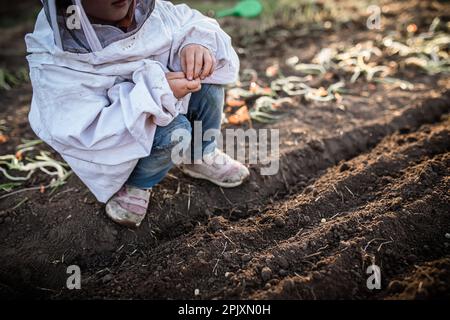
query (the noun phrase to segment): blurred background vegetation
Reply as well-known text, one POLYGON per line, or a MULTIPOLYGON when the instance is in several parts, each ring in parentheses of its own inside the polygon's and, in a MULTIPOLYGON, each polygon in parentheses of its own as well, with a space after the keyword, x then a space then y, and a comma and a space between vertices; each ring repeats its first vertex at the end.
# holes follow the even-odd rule
MULTIPOLYGON (((444 22, 450 13, 443 12, 443 1, 368 0, 260 0, 264 8, 260 17, 253 19, 246 19, 235 17, 227 17, 218 19, 222 26, 232 37, 235 45, 245 47, 253 41, 252 36, 256 34, 261 37, 275 37, 267 31, 275 30, 279 33, 286 31, 295 31, 297 36, 307 35, 314 31, 325 31, 337 34, 339 31, 351 32, 365 27, 365 22, 370 13, 367 9, 372 5, 377 5, 382 9, 385 25, 402 33, 411 22, 419 26, 423 25, 428 27, 436 15, 442 16, 444 22), (420 20, 414 21, 417 12, 421 12, 421 7, 431 3, 432 10, 429 17, 423 15, 420 20)), ((27 68, 26 70, 24 35, 33 29, 35 18, 42 7, 40 0, 22 0, 0 5, 0 90, 8 89, 17 84, 27 80, 27 68)), ((207 15, 213 17, 220 10, 233 7, 240 0, 171 0, 176 4, 185 3, 207 15)))
MULTIPOLYGON (((252 21, 241 21, 241 27, 249 32, 260 31, 264 31, 275 26, 289 28, 293 28, 307 24, 323 24, 324 22, 332 20, 338 23, 344 23, 358 19, 361 15, 365 13, 369 5, 374 4, 378 4, 378 0, 362 0, 358 1, 340 0, 260 0, 264 8, 262 15, 258 18, 252 21)), ((215 1, 209 0, 190 0, 186 1, 180 0, 175 0, 174 3, 186 3, 202 12, 212 17, 219 11, 231 7, 236 4, 239 0, 219 0, 215 1)))
MULTIPOLYGON (((233 35, 250 35, 254 33, 262 33, 271 28, 301 28, 305 29, 318 28, 331 28, 331 21, 333 21, 333 28, 338 28, 343 24, 356 20, 365 12, 368 5, 379 2, 375 0, 362 0, 358 1, 340 0, 260 0, 264 8, 262 15, 255 19, 243 19, 232 17, 220 19, 223 27, 227 32, 233 35)), ((4 90, 27 80, 27 70, 24 64, 25 47, 23 41, 17 41, 17 38, 23 38, 26 33, 31 31, 36 17, 42 7, 40 0, 20 0, 0 6, 0 90, 4 90)), ((234 6, 240 0, 173 0, 174 4, 185 3, 209 16, 214 17, 216 12, 234 6)))

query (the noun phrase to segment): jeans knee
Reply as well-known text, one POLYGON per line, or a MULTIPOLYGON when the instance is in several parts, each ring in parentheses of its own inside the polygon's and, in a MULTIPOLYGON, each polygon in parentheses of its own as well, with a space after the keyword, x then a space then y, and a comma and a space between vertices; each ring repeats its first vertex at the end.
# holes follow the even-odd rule
POLYGON ((188 139, 190 142, 191 138, 191 134, 192 130, 191 125, 188 119, 183 115, 179 115, 173 119, 171 123, 166 126, 157 128, 155 135, 153 147, 153 151, 167 150, 168 151, 181 140, 188 139))
POLYGON ((204 96, 207 101, 209 106, 213 106, 215 107, 222 108, 224 103, 224 99, 225 93, 224 86, 215 84, 203 84, 202 90, 205 90, 204 96))

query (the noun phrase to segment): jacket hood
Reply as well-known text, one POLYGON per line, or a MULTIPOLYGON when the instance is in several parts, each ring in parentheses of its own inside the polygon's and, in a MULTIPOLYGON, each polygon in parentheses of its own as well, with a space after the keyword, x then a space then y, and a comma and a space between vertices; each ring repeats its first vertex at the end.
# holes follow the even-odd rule
POLYGON ((90 22, 89 18, 85 12, 81 0, 41 0, 47 20, 53 32, 55 45, 61 50, 76 53, 87 53, 100 51, 105 47, 112 43, 126 38, 134 34, 151 14, 155 6, 155 0, 135 0, 130 9, 130 13, 127 18, 134 18, 136 23, 131 30, 124 31, 118 27, 108 25, 94 24, 90 22))

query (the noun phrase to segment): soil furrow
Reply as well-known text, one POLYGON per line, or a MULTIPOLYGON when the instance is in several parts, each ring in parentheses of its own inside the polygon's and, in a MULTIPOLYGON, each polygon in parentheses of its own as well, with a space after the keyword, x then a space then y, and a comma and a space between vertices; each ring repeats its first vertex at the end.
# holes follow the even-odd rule
MULTIPOLYGON (((165 243, 151 252, 151 261, 147 261, 144 255, 140 261, 146 267, 138 269, 140 274, 151 269, 147 279, 139 277, 133 281, 134 294, 144 297, 155 297, 163 291, 173 289, 172 298, 190 297, 195 288, 208 291, 203 297, 274 297, 279 296, 287 297, 279 278, 296 282, 298 277, 301 288, 308 288, 303 278, 309 279, 308 273, 318 269, 334 268, 347 261, 361 261, 361 249, 372 239, 389 239, 389 234, 404 235, 411 224, 418 224, 418 241, 422 240, 426 243, 437 230, 429 226, 440 221, 439 233, 449 226, 448 217, 441 212, 435 217, 429 212, 417 214, 418 207, 422 210, 431 202, 438 206, 445 206, 438 191, 448 189, 447 181, 449 162, 449 140, 448 121, 434 126, 424 126, 420 131, 388 137, 368 154, 360 156, 346 163, 347 169, 342 169, 343 164, 330 170, 314 184, 312 191, 272 206, 263 214, 236 222, 220 217, 212 218, 207 226, 198 226, 192 233, 165 243), (276 275, 267 282, 262 280, 261 274, 263 266, 270 267, 270 276, 276 275), (319 223, 322 218, 333 218, 333 222, 319 223), (349 256, 337 252, 348 247, 349 256), (343 203, 341 193, 345 190, 347 194, 343 203), (266 288, 252 292, 254 286, 266 288), (227 281, 234 283, 221 290, 227 281), (310 256, 309 262, 302 262, 302 258, 310 256), (353 188, 356 184, 361 185, 359 189, 353 188), (418 218, 422 224, 414 223, 418 218), (291 279, 293 273, 298 275, 291 279)), ((360 265, 350 274, 360 273, 355 282, 365 276, 360 265)), ((117 276, 130 278, 130 274, 120 267, 117 276)), ((359 287, 357 296, 368 294, 359 287)), ((291 292, 290 298, 296 298, 298 289, 291 292)), ((303 291, 302 297, 312 297, 303 291)), ((399 273, 387 272, 388 277, 399 273)), ((349 297, 348 289, 342 296, 349 297)), ((404 236, 405 243, 412 239, 404 236)), ((424 256, 416 253, 417 260, 424 256)), ((402 261, 397 259, 393 265, 402 261)), ((322 297, 325 292, 318 292, 322 297)), ((396 242, 404 242, 399 238, 396 242)))

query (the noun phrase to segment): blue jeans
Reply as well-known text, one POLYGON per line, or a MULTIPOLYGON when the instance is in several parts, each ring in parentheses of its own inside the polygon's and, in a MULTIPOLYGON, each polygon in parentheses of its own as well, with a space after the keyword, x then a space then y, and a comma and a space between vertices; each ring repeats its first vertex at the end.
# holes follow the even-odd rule
MULTIPOLYGON (((140 159, 130 176, 126 184, 143 189, 148 189, 160 182, 174 165, 171 157, 172 149, 179 141, 171 142, 171 133, 178 129, 185 129, 191 136, 194 121, 201 121, 202 128, 201 133, 203 138, 203 132, 212 129, 220 130, 224 101, 224 90, 223 86, 210 84, 203 84, 201 90, 192 94, 186 115, 178 115, 169 125, 162 127, 157 127, 154 138, 151 154, 147 157, 140 159)), ((201 147, 201 153, 194 148, 193 139, 192 138, 191 153, 191 157, 196 158, 198 154, 207 153, 214 150, 215 145, 215 141, 203 141, 201 147)))

